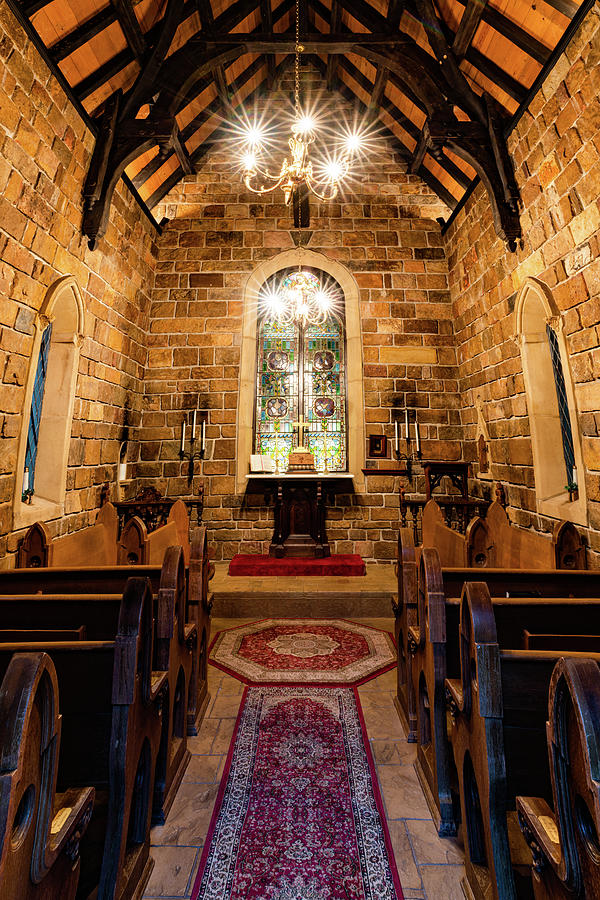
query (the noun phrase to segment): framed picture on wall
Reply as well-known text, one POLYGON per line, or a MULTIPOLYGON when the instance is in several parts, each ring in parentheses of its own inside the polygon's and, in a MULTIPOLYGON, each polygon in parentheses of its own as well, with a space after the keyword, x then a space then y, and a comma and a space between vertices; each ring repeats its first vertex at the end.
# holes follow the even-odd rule
POLYGON ((368 436, 368 456, 371 458, 387 458, 387 439, 386 435, 374 434, 368 436))

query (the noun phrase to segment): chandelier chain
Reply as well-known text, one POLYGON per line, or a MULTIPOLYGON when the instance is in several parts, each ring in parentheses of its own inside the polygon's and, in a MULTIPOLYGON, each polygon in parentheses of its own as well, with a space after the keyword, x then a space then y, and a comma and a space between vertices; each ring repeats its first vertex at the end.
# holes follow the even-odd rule
POLYGON ((296 39, 295 44, 295 109, 296 119, 299 119, 300 115, 299 88, 299 61, 300 53, 299 32, 300 19, 299 4, 300 0, 296 0, 296 24, 295 35, 296 39))

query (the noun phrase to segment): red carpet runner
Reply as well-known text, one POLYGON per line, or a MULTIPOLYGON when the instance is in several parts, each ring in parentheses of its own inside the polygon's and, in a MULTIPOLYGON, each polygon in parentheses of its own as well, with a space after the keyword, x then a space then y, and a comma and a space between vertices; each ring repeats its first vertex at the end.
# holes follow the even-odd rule
POLYGON ((376 900, 401 900, 402 896, 359 703, 353 688, 279 687, 249 687, 245 693, 191 900, 376 900))
POLYGON ((231 576, 304 576, 308 575, 331 576, 364 576, 366 572, 365 564, 360 556, 352 554, 337 554, 323 559, 307 558, 292 558, 288 557, 279 559, 265 555, 236 554, 230 562, 228 571, 231 576))

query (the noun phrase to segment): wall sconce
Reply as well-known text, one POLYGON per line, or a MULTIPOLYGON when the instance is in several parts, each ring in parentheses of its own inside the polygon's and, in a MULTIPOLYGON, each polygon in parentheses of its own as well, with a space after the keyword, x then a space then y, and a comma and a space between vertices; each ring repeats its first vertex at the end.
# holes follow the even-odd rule
POLYGON ((180 446, 179 455, 182 460, 187 459, 189 463, 188 470, 188 483, 191 484, 194 476, 194 464, 196 459, 204 459, 206 450, 206 427, 208 416, 208 411, 202 411, 194 410, 191 417, 191 424, 187 424, 185 418, 182 422, 180 446), (186 440, 190 448, 186 451, 186 440), (189 438, 186 437, 187 430, 189 430, 189 438))
MULTIPOLYGON (((412 443, 410 434, 411 412, 408 408, 404 408, 404 416, 400 410, 393 410, 394 432, 394 453, 397 460, 405 460, 407 476, 411 481, 412 475, 413 464, 415 456, 411 448, 412 443), (402 437, 401 438, 402 425, 404 428, 404 439, 406 448, 406 452, 402 452, 400 448, 402 437)), ((415 440, 415 451, 417 459, 421 460, 421 446, 419 426, 415 409, 414 414, 415 440)))

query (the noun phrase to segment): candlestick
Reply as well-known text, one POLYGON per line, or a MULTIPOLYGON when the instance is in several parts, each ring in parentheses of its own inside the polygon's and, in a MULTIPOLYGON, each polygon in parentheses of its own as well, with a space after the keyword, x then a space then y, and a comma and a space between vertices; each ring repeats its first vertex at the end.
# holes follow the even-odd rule
POLYGON ((576 467, 573 467, 572 472, 572 483, 576 485, 578 483, 577 478, 577 471, 576 467))
POLYGON ((395 452, 398 453, 399 451, 399 422, 397 418, 394 421, 395 448, 395 452))
POLYGON ((421 454, 421 449, 419 429, 419 424, 416 415, 415 411, 415 428, 416 448, 417 454, 421 454))
POLYGON ((28 467, 25 467, 23 477, 23 492, 25 492, 29 490, 29 471, 28 467))
POLYGON ((186 424, 184 420, 182 423, 181 439, 180 452, 183 453, 185 448, 185 440, 186 424))
POLYGON ((195 441, 196 437, 197 412, 196 410, 193 411, 192 424, 192 441, 195 441))
POLYGON ((409 415, 408 408, 405 408, 405 437, 407 444, 410 442, 409 423, 409 415))
POLYGON ((206 420, 204 417, 201 422, 201 452, 203 455, 205 451, 206 439, 206 420))

